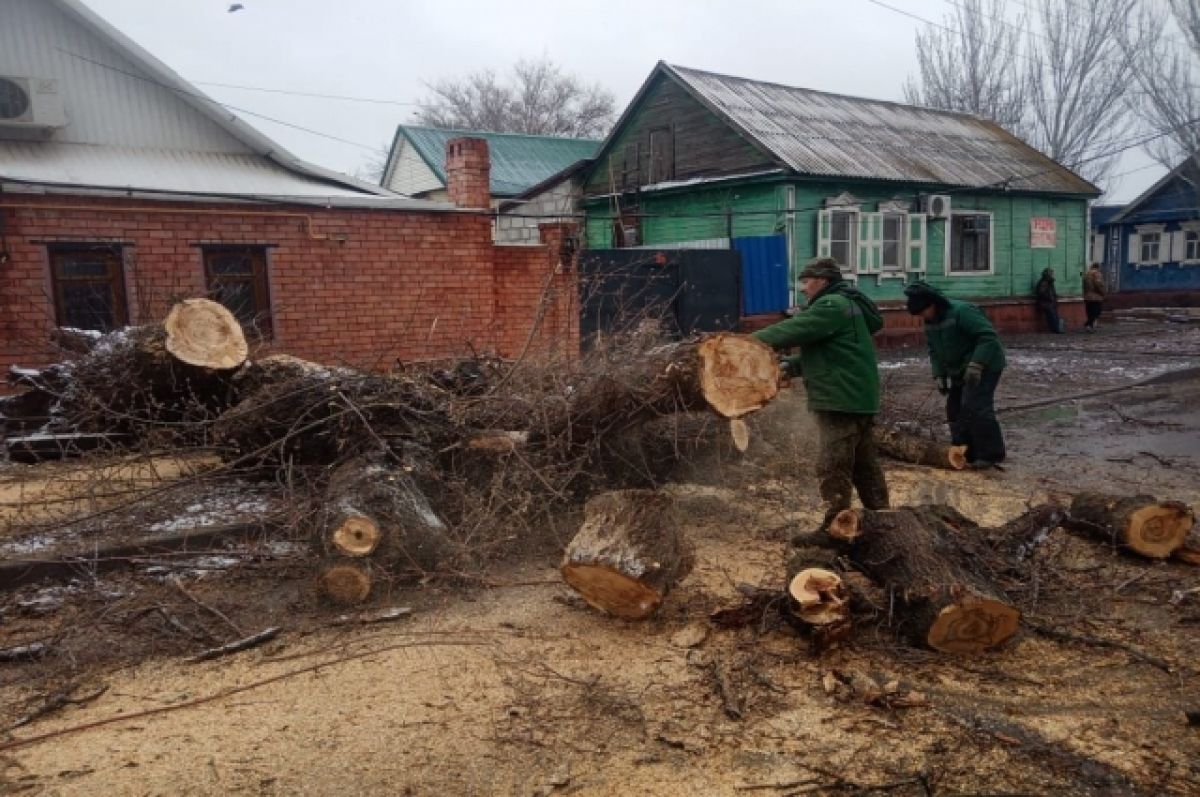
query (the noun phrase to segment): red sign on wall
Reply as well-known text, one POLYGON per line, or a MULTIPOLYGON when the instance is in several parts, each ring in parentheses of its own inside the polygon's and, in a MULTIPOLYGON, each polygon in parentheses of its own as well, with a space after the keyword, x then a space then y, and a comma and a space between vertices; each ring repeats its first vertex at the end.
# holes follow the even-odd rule
POLYGON ((1055 248, 1057 244, 1056 221, 1053 217, 1031 217, 1031 231, 1030 246, 1035 249, 1044 248, 1055 248))

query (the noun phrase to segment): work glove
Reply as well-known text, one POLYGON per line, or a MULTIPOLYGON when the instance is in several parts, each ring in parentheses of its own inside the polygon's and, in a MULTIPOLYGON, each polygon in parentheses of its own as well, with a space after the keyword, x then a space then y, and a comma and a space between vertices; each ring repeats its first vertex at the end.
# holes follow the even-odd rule
POLYGON ((951 387, 951 381, 949 377, 945 376, 938 376, 934 378, 938 392, 943 396, 945 396, 949 394, 951 387))
POLYGON ((981 363, 971 362, 967 367, 964 374, 964 385, 974 388, 979 386, 984 369, 984 367, 981 363))

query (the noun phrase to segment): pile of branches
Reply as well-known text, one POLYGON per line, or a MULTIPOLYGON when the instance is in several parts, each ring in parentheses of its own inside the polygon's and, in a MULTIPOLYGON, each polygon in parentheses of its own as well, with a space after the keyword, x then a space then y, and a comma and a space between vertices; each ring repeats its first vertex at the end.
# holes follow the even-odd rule
POLYGON ((14 369, 9 380, 24 391, 0 402, 9 423, 44 421, 34 434, 9 438, 10 453, 51 440, 61 448, 93 440, 112 450, 210 449, 222 455, 227 473, 276 483, 306 509, 304 525, 321 562, 318 581, 324 594, 341 603, 361 602, 381 581, 469 571, 504 545, 542 534, 552 518, 603 489, 656 486, 684 453, 703 442, 717 427, 690 414, 710 407, 698 386, 697 341, 670 341, 656 325, 644 323, 577 358, 508 363, 484 356, 442 365, 403 365, 389 374, 319 364, 280 354, 251 359, 241 327, 222 306, 199 298, 178 303, 165 322, 98 335, 59 330, 55 335, 74 355, 63 362, 40 370, 14 369))

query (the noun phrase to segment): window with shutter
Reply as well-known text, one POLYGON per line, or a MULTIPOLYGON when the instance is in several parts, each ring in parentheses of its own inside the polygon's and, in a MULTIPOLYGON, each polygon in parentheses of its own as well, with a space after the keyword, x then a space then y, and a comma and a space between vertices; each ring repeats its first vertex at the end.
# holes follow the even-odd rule
POLYGON ((903 271, 905 263, 904 239, 905 223, 905 214, 899 213, 883 213, 882 218, 881 249, 881 271, 903 271))
POLYGON ((883 213, 860 213, 858 226, 857 269, 859 273, 880 273, 882 260, 883 230, 883 213))
POLYGON ((1194 231, 1185 231, 1181 234, 1184 236, 1183 244, 1184 261, 1200 261, 1200 232, 1194 231))
POLYGON ((853 272, 856 261, 856 220, 857 212, 851 211, 832 210, 827 212, 830 220, 829 245, 827 255, 835 259, 842 268, 843 272, 853 272))

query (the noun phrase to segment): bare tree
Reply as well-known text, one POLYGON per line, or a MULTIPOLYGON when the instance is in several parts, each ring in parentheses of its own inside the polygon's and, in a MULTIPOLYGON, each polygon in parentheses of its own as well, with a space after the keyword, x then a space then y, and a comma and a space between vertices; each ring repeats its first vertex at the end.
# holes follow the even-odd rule
POLYGON ((1185 36, 1187 43, 1196 55, 1200 58, 1200 3, 1195 0, 1169 0, 1169 5, 1179 27, 1185 36))
POLYGON ((931 26, 917 35, 920 82, 911 79, 905 90, 907 99, 942 108, 971 111, 991 118, 1061 163, 1094 181, 1102 181, 1119 156, 1118 149, 1134 125, 1126 100, 1134 71, 1119 35, 1140 0, 1035 0, 1033 20, 1004 18, 1004 4, 998 0, 964 0, 942 26, 931 26))
POLYGON ((382 184, 384 173, 391 149, 391 142, 385 142, 374 149, 365 157, 363 161, 350 175, 355 178, 369 183, 382 184))
POLYGON ((992 120, 1014 133, 1021 134, 1024 120, 1027 88, 1019 62, 1020 28, 1024 23, 1024 17, 1008 24, 1004 19, 1003 0, 964 0, 940 27, 931 25, 918 32, 916 41, 920 78, 910 77, 903 90, 909 103, 948 110, 972 113, 992 120))
POLYGON ((1129 58, 1138 89, 1129 96, 1129 104, 1133 113, 1144 122, 1150 134, 1165 134, 1146 141, 1145 150, 1155 161, 1171 169, 1185 158, 1200 151, 1200 4, 1195 0, 1170 0, 1170 16, 1160 4, 1146 0, 1142 5, 1135 23, 1124 30, 1122 44, 1129 58), (1172 17, 1179 29, 1178 33, 1171 30, 1172 17), (1144 45, 1153 41, 1154 47, 1144 45))
POLYGON ((612 93, 598 84, 586 84, 576 77, 565 73, 558 65, 544 57, 539 59, 522 59, 513 66, 510 82, 501 81, 493 70, 481 70, 460 78, 445 78, 426 85, 430 94, 418 104, 417 122, 436 127, 581 137, 598 137, 605 134, 615 119, 615 99, 612 93))
POLYGON ((1131 62, 1117 34, 1136 11, 1137 0, 1095 0, 1083 6, 1072 0, 1042 0, 1039 9, 1039 30, 1030 32, 1027 45, 1030 94, 1029 140, 1048 155, 1096 182, 1103 180, 1121 154, 1117 151, 1135 125, 1126 102, 1133 76, 1131 62))

